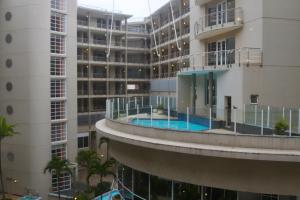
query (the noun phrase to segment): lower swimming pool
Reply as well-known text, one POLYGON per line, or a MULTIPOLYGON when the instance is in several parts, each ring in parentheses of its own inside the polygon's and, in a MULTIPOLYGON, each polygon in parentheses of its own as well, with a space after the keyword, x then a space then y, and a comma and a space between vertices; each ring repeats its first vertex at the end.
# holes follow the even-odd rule
POLYGON ((131 124, 148 127, 153 127, 157 128, 170 129, 185 131, 202 131, 210 129, 207 126, 199 124, 189 122, 188 125, 186 121, 176 120, 172 119, 169 124, 167 119, 153 119, 151 123, 151 119, 138 119, 136 118, 131 120, 131 124))

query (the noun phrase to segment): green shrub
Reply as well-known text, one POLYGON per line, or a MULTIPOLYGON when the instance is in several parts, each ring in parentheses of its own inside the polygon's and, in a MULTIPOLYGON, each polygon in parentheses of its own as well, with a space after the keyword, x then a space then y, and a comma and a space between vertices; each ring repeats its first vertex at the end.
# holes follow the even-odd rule
POLYGON ((163 104, 161 104, 157 106, 157 110, 163 110, 164 108, 163 104))
POLYGON ((275 124, 275 128, 274 126, 276 134, 281 135, 282 135, 287 131, 289 127, 288 123, 285 119, 281 119, 275 124))

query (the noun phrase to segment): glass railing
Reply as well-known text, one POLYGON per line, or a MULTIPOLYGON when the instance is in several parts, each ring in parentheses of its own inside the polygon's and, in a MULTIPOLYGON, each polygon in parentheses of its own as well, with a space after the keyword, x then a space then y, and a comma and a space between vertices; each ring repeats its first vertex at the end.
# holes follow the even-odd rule
POLYGON ((243 24, 243 12, 242 8, 233 8, 231 9, 227 9, 222 11, 211 13, 200 18, 195 24, 195 30, 196 34, 200 34, 200 33, 212 30, 214 30, 214 27, 219 28, 218 25, 224 26, 224 24, 233 23, 233 25, 238 25, 243 24))
POLYGON ((106 118, 112 120, 124 123, 129 124, 147 127, 162 128, 174 130, 189 131, 205 131, 217 129, 218 134, 219 133, 238 135, 242 134, 259 136, 292 137, 300 137, 300 110, 293 108, 280 108, 268 106, 251 104, 242 106, 241 108, 231 108, 225 109, 214 106, 210 108, 205 106, 192 108, 193 107, 176 107, 176 97, 158 96, 150 96, 148 97, 118 98, 108 99, 106 103, 106 118), (285 128, 283 129, 275 128, 278 123, 284 124, 285 128))
POLYGON ((259 48, 246 48, 245 46, 245 48, 220 51, 203 52, 198 54, 192 55, 190 55, 190 59, 191 65, 194 69, 199 68, 205 69, 207 67, 213 67, 217 68, 219 67, 230 66, 234 64, 252 66, 261 66, 263 57, 262 59, 263 54, 261 49, 259 48))

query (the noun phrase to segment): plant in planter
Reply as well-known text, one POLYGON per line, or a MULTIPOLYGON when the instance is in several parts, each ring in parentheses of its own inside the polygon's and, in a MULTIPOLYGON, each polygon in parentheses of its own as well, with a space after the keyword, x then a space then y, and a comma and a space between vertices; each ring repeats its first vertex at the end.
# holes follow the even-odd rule
POLYGON ((164 108, 163 104, 161 104, 157 106, 157 108, 158 114, 162 114, 164 109, 164 108))
POLYGON ((285 134, 285 133, 288 129, 289 127, 288 122, 284 119, 280 119, 280 120, 276 122, 274 129, 275 129, 275 133, 279 135, 281 135, 285 134))

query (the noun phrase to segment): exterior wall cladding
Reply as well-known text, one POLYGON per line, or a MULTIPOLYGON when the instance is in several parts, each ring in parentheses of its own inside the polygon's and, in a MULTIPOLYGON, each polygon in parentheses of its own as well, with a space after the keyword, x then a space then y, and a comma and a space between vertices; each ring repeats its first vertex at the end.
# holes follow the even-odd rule
MULTIPOLYGON (((78 138, 89 137, 89 146, 95 149, 95 122, 103 118, 106 107, 106 99, 111 98, 116 98, 141 101, 141 98, 149 96, 151 88, 155 85, 166 84, 170 83, 164 81, 153 85, 150 84, 150 80, 167 79, 172 79, 172 95, 175 96, 175 88, 176 84, 175 79, 177 71, 181 68, 189 66, 189 44, 190 30, 189 25, 190 19, 189 12, 190 10, 189 1, 185 0, 177 0, 172 2, 174 18, 174 24, 169 4, 164 5, 151 16, 153 21, 154 31, 152 29, 150 16, 138 22, 130 22, 130 15, 115 13, 112 29, 112 39, 109 58, 105 57, 109 46, 111 23, 111 13, 93 8, 83 7, 78 7, 77 27, 78 79, 78 138), (178 47, 181 47, 181 51, 178 50, 176 37, 178 40, 178 47)), ((167 87, 163 87, 164 92, 168 92, 167 87)), ((85 149, 88 145, 79 147, 85 149)))
MULTIPOLYGON (((8 193, 21 195, 28 192, 40 194, 44 199, 48 199, 48 193, 57 191, 58 187, 56 177, 52 177, 48 174, 43 174, 43 169, 52 156, 70 159, 71 163, 75 161, 76 152, 77 116, 77 99, 76 94, 77 82, 76 77, 76 25, 77 5, 75 0, 24 0, 20 1, 2 0, 0 4, 0 24, 1 46, 0 63, 0 115, 6 117, 9 123, 16 124, 16 129, 19 134, 4 141, 2 154, 5 186, 8 193), (11 85, 10 89, 6 88, 7 83, 11 85)), ((71 185, 70 176, 65 176, 60 179, 59 186, 61 190, 69 190, 71 185)))

